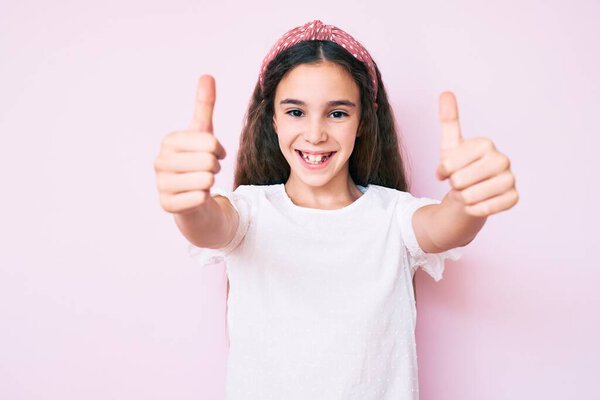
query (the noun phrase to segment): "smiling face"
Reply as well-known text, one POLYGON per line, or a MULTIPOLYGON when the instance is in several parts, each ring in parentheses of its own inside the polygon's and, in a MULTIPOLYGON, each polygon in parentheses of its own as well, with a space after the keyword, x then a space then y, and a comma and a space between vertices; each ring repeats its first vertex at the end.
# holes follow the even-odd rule
POLYGON ((273 122, 281 151, 290 166, 290 176, 287 184, 299 189, 307 187, 320 188, 328 186, 338 188, 348 184, 350 180, 349 169, 349 158, 353 151, 361 115, 360 90, 350 74, 341 66, 327 61, 316 64, 301 64, 287 73, 278 85, 275 93, 273 122))

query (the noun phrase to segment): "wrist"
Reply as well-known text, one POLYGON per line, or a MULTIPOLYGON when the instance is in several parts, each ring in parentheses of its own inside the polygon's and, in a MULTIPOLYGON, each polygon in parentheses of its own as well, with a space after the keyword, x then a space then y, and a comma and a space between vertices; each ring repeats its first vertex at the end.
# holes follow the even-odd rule
POLYGON ((446 242, 445 247, 450 247, 465 246, 473 240, 486 222, 487 217, 475 216, 466 212, 466 204, 458 190, 452 189, 446 195, 436 211, 436 220, 445 224, 452 233, 450 236, 452 244, 446 242))

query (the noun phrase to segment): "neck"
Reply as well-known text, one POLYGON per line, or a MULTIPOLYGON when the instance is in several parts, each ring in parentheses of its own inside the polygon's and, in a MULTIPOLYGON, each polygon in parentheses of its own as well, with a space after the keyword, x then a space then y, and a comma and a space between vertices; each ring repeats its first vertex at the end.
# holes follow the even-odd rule
POLYGON ((362 196, 362 192, 358 189, 349 174, 338 179, 334 179, 321 186, 312 186, 302 181, 291 174, 285 185, 286 193, 293 203, 300 207, 330 210, 342 208, 348 206, 362 196))

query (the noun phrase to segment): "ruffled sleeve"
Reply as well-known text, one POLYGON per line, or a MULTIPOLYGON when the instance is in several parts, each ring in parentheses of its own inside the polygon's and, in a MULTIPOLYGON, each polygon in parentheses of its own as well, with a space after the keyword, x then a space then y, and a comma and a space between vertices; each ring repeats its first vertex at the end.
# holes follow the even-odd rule
POLYGON ((202 266, 207 266, 217 264, 225 260, 225 257, 233 251, 242 241, 248 229, 250 222, 250 215, 251 205, 248 198, 237 191, 229 191, 219 188, 212 187, 211 194, 214 198, 217 195, 227 197, 238 214, 239 218, 239 222, 238 227, 231 242, 223 248, 219 249, 200 248, 188 242, 188 251, 191 257, 202 266))
POLYGON ((463 251, 463 247, 458 247, 439 253, 427 253, 419 246, 412 223, 412 218, 416 210, 421 207, 432 204, 440 204, 439 200, 432 199, 424 197, 420 198, 415 197, 406 192, 401 197, 398 202, 398 217, 400 222, 402 235, 404 243, 407 249, 411 267, 413 274, 419 267, 425 270, 436 282, 442 279, 446 259, 458 260, 462 255, 463 251))

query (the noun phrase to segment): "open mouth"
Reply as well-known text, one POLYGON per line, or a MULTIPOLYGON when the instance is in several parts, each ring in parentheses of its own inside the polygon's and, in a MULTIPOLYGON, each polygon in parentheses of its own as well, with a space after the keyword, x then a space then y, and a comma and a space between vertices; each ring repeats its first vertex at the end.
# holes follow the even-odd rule
POLYGON ((324 163, 336 152, 323 153, 315 154, 305 153, 299 150, 295 150, 305 162, 312 165, 319 165, 324 163))

